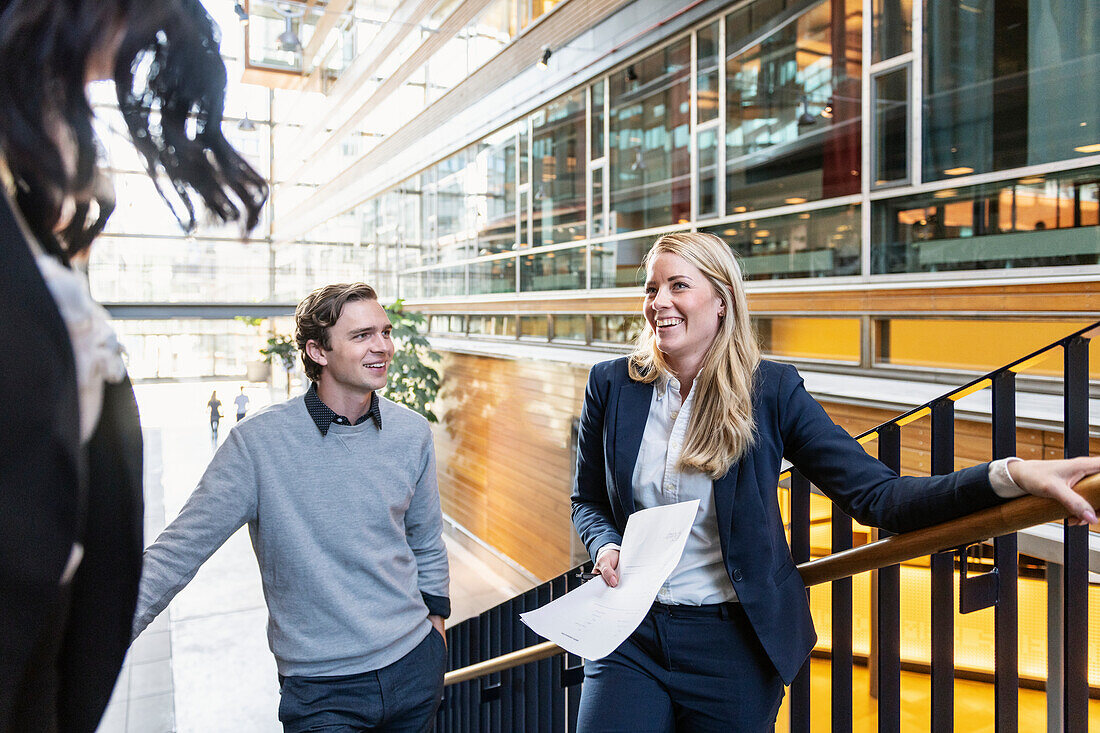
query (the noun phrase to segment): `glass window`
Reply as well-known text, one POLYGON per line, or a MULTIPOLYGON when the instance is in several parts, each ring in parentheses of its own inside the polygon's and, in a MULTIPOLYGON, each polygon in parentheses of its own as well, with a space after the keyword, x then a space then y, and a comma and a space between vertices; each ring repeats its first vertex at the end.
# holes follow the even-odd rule
POLYGON ((528 205, 530 200, 530 190, 524 190, 519 194, 518 205, 519 237, 517 245, 517 249, 525 249, 531 247, 531 236, 530 217, 528 209, 528 205))
POLYGON ((471 315, 468 320, 469 326, 469 334, 474 335, 515 337, 515 317, 505 315, 471 315))
POLYGON ((465 266, 457 266, 425 271, 426 281, 426 296, 431 297, 464 295, 466 291, 465 274, 465 266))
POLYGON ((1100 168, 1079 171, 1021 178, 1017 180, 957 189, 947 189, 925 194, 876 202, 873 209, 872 269, 874 273, 929 272, 954 270, 1100 264, 1100 168))
POLYGON ((1100 37, 1094 7, 1089 3, 1041 1, 973 4, 970 0, 928 0, 925 11, 924 178, 929 180, 1069 159, 1100 152, 1100 37))
POLYGON ((777 317, 753 317, 752 321, 762 350, 768 355, 798 358, 850 362, 860 362, 860 320, 856 318, 799 318, 777 317))
POLYGON ((912 0, 872 0, 872 61, 877 62, 909 52, 911 48, 912 22, 912 0))
POLYGON ((874 180, 876 185, 908 181, 908 67, 903 67, 873 78, 873 97, 875 101, 873 122, 874 126, 874 180))
POLYGON ((585 247, 528 254, 521 256, 521 291, 569 290, 586 288, 585 247))
POLYGON ((583 91, 578 91, 557 100, 531 116, 532 140, 532 157, 533 247, 585 239, 585 108, 583 91))
POLYGON ((606 80, 602 79, 591 86, 592 107, 591 112, 591 145, 590 158, 596 160, 605 157, 605 143, 604 128, 605 116, 606 80))
MULTIPOLYGON (((917 319, 881 319, 874 322, 875 359, 876 363, 934 368, 947 368, 985 372, 1013 361, 1089 325, 1090 321, 965 320, 917 319)), ((1023 374, 1062 375, 1062 350, 1054 349, 1049 359, 1025 370, 1023 374)), ((1100 377, 1100 350, 1090 348, 1089 369, 1092 380, 1100 377)))
POLYGON ((631 231, 688 221, 690 214, 689 100, 690 38, 686 37, 638 60, 610 76, 610 201, 613 231, 631 231))
POLYGON ((519 335, 522 337, 538 338, 544 340, 548 339, 549 335, 548 322, 548 316, 544 315, 536 316, 520 316, 519 321, 519 335))
POLYGON ((697 31, 697 122, 702 123, 718 119, 719 113, 718 34, 718 23, 715 22, 697 31))
POLYGON ((745 7, 727 17, 726 59, 726 212, 733 213, 859 192, 860 152, 861 0, 825 0, 784 12, 774 9, 773 21, 794 16, 790 23, 764 23, 761 1, 745 7))
POLYGON ((501 259, 474 262, 469 265, 471 294, 482 294, 508 292, 516 292, 515 257, 501 259))
POLYGON ((697 216, 701 219, 717 216, 717 155, 718 133, 716 128, 710 128, 697 133, 698 188, 697 216))
POLYGON ((586 341, 586 316, 582 315, 567 315, 559 314, 553 316, 553 339, 558 340, 563 339, 565 340, 586 341))
POLYGON ((624 344, 632 344, 645 325, 644 319, 640 315, 634 314, 614 314, 610 315, 592 315, 592 341, 597 342, 624 344))
POLYGON ((608 233, 605 225, 604 210, 604 167, 592 169, 592 212, 591 216, 592 228, 592 236, 597 237, 602 236, 608 233))
POLYGON ((857 275, 860 271, 859 205, 731 223, 710 227, 703 230, 721 237, 732 247, 739 258, 744 278, 750 280, 849 275, 857 275))
POLYGON ((478 254, 483 255, 513 250, 516 240, 516 137, 514 125, 488 138, 480 144, 480 149, 476 154, 476 180, 474 184, 477 199, 474 205, 478 254))
POLYGON ((596 289, 603 288, 634 287, 642 285, 645 276, 641 266, 642 259, 655 240, 655 236, 642 237, 591 245, 592 259, 592 279, 591 288, 596 289))

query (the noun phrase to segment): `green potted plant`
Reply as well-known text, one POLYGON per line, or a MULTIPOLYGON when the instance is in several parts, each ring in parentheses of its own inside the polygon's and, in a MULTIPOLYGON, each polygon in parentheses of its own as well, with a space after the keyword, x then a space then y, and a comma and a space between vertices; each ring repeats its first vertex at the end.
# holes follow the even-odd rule
POLYGON ((267 347, 260 350, 260 354, 264 355, 264 361, 269 364, 276 360, 283 368, 286 374, 286 393, 288 398, 290 397, 291 381, 291 374, 296 365, 298 351, 293 337, 276 334, 267 339, 267 347))
POLYGON ((395 353, 384 392, 386 397, 419 413, 431 422, 439 422, 431 408, 438 393, 440 382, 439 372, 430 364, 441 361, 439 354, 432 350, 428 341, 420 332, 426 321, 423 315, 405 310, 403 300, 399 299, 386 309, 393 327, 391 335, 394 341, 395 353))

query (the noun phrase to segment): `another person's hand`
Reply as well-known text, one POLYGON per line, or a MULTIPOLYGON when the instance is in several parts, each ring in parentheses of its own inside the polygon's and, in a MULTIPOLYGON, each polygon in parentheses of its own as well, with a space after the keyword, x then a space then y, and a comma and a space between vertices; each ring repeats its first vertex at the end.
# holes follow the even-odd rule
POLYGON ((1063 460, 1022 460, 1009 462, 1007 468, 1012 478, 1021 489, 1033 495, 1054 499, 1063 505, 1071 515, 1068 523, 1073 526, 1097 523, 1097 517, 1093 507, 1072 488, 1079 480, 1089 475, 1100 472, 1100 457, 1083 457, 1063 460))
POLYGON ((617 568, 620 554, 619 550, 609 549, 599 553, 594 568, 594 572, 599 574, 607 585, 612 588, 618 586, 619 576, 617 568))
POLYGON ((428 619, 436 631, 443 637, 445 645, 446 646, 445 626, 443 617, 438 615, 429 615, 428 619))

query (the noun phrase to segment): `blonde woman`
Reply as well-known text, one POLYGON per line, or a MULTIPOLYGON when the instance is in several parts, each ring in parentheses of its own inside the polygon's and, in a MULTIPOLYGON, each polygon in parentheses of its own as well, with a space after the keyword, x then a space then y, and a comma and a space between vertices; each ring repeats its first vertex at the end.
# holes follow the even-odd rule
POLYGON ((751 330, 741 274, 729 247, 717 237, 696 232, 662 236, 645 258, 645 327, 631 356, 598 364, 591 371, 582 412, 577 476, 572 499, 572 518, 605 583, 617 585, 618 545, 629 514, 642 508, 699 499, 699 510, 682 558, 639 628, 608 657, 586 663, 578 731, 771 731, 784 691, 810 653, 816 639, 804 587, 786 542, 776 489, 782 458, 788 459, 846 512, 862 523, 900 532, 952 519, 1028 492, 1058 498, 1079 523, 1097 521, 1092 507, 1070 487, 1083 476, 1100 471, 1100 458, 1060 461, 1001 460, 930 478, 900 477, 864 451, 806 391, 795 367, 762 360, 751 330))

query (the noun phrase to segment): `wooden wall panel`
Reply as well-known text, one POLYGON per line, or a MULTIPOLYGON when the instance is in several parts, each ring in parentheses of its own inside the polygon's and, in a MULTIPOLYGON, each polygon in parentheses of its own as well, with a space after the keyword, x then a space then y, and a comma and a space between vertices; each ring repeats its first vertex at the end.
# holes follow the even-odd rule
MULTIPOLYGON (((540 578, 550 579, 571 567, 574 532, 571 525, 569 497, 572 475, 572 420, 580 415, 588 369, 580 366, 534 361, 523 361, 446 352, 443 364, 444 381, 436 411, 442 421, 435 429, 440 489, 444 512, 468 530, 540 578)), ((955 422, 956 469, 990 460, 991 428, 988 424, 960 419, 955 422)), ((930 421, 926 418, 905 426, 902 431, 902 465, 906 474, 927 475, 930 469, 930 421)), ((832 419, 854 435, 894 417, 890 411, 845 404, 822 402, 832 419)), ((1062 435, 1058 432, 1019 429, 1016 454, 1023 458, 1061 458, 1062 435)), ((1091 453, 1100 453, 1100 439, 1091 441, 1091 453)))
POLYGON ((468 530, 542 579, 554 577, 571 566, 572 532, 569 501, 572 474, 571 439, 573 418, 579 416, 588 369, 546 362, 522 361, 449 353, 444 357, 441 397, 436 410, 442 422, 436 429, 439 480, 444 512, 468 530))

